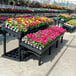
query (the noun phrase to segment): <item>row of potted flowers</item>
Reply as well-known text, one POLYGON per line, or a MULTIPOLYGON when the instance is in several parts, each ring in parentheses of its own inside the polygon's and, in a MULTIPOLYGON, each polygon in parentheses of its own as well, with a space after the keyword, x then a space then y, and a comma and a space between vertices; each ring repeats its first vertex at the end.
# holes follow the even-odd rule
POLYGON ((22 12, 20 13, 24 12, 28 12, 33 10, 24 9, 20 9, 12 8, 0 8, 0 12, 7 13, 13 13, 22 12))
POLYGON ((66 21, 72 18, 72 15, 69 15, 68 13, 66 14, 60 14, 58 15, 58 19, 61 19, 62 21, 66 21))
POLYGON ((39 12, 45 13, 46 11, 46 13, 49 12, 47 13, 52 12, 57 12, 55 13, 63 12, 67 12, 67 10, 61 10, 63 11, 57 10, 59 11, 53 10, 41 9, 32 9, 34 10, 30 9, 21 9, 9 8, 0 8, 0 13, 32 13, 36 12, 34 13, 39 12))
POLYGON ((66 24, 72 26, 76 26, 76 19, 74 19, 67 21, 66 24))
POLYGON ((49 25, 53 23, 53 19, 48 18, 44 16, 40 17, 41 16, 21 16, 23 17, 11 18, 7 19, 6 23, 5 21, 6 25, 5 27, 10 28, 12 30, 16 31, 17 29, 17 33, 19 31, 20 32, 21 31, 25 32, 32 29, 37 28, 41 26, 49 25))
POLYGON ((8 18, 15 17, 22 17, 24 16, 20 16, 14 15, 16 16, 12 15, 0 15, 0 23, 2 23, 8 19, 8 18))
POLYGON ((7 21, 7 19, 12 17, 12 15, 0 15, 0 23, 4 22, 6 19, 7 21))
POLYGON ((27 34, 24 38, 25 43, 40 50, 42 50, 42 49, 53 41, 63 33, 66 31, 66 30, 60 27, 56 26, 54 26, 50 27, 46 28, 48 29, 42 30, 37 31, 39 32, 27 34))
MULTIPOLYGON (((61 6, 49 4, 45 3, 47 4, 43 3, 41 3, 37 1, 31 0, 32 1, 26 0, 12 0, 12 3, 16 5, 29 7, 36 8, 44 8, 57 9, 66 9, 66 8, 61 6)), ((11 1, 9 0, 10 2, 11 4, 11 1)), ((74 9, 69 9, 72 10, 74 9)), ((68 9, 68 8, 67 7, 67 9, 68 9)))

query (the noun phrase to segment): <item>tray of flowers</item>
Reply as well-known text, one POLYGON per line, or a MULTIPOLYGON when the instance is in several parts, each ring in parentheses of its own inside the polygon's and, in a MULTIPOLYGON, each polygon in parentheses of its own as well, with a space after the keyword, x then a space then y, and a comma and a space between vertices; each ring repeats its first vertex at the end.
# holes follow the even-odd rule
MULTIPOLYGON (((39 32, 27 34, 24 38, 24 41, 20 43, 20 45, 30 50, 29 52, 31 52, 36 55, 36 56, 41 57, 41 55, 49 49, 54 43, 58 42, 58 41, 62 36, 63 38, 63 35, 66 30, 60 27, 56 26, 54 26, 50 27, 46 28, 48 29, 42 30, 37 31, 39 32)), ((27 50, 27 52, 28 52, 28 51, 27 50)), ((40 62, 39 63, 40 65, 40 62)))
POLYGON ((45 16, 39 17, 41 16, 21 16, 23 17, 10 18, 6 20, 4 26, 3 24, 2 30, 4 30, 9 33, 17 37, 20 37, 23 33, 26 34, 24 33, 28 34, 26 33, 31 32, 31 30, 35 31, 35 29, 37 29, 41 27, 43 27, 44 29, 44 27, 52 24, 54 20, 46 17, 45 16))
POLYGON ((59 13, 58 18, 61 22, 65 22, 73 18, 72 17, 72 16, 68 14, 60 14, 59 13))
POLYGON ((64 22, 63 28, 68 29, 66 30, 73 31, 76 27, 76 19, 71 19, 73 20, 70 20, 65 23, 64 22))

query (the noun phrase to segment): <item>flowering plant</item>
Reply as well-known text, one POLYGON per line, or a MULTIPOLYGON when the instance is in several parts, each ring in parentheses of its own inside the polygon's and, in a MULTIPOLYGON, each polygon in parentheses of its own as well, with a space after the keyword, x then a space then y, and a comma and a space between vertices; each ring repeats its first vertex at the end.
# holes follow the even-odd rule
POLYGON ((21 17, 23 16, 18 16, 6 15, 0 15, 0 23, 4 22, 5 21, 9 18, 14 17, 21 17))
POLYGON ((12 12, 16 13, 20 12, 24 12, 28 11, 29 12, 33 10, 26 9, 22 9, 10 8, 0 8, 0 12, 7 12, 11 13, 12 12))
POLYGON ((60 27, 56 26, 54 26, 50 27, 46 28, 48 29, 42 30, 37 31, 39 32, 27 34, 24 38, 25 38, 25 43, 31 44, 35 46, 37 46, 37 49, 39 47, 43 48, 49 44, 59 36, 66 31, 66 30, 60 27))
POLYGON ((0 23, 4 22, 6 20, 12 16, 10 15, 0 15, 0 23))
POLYGON ((73 25, 73 26, 76 25, 76 20, 73 19, 66 22, 67 23, 73 25))
POLYGON ((61 20, 65 21, 72 18, 72 16, 68 14, 60 14, 59 16, 58 14, 58 19, 63 19, 61 20))
POLYGON ((6 24, 6 28, 8 26, 9 27, 19 31, 23 31, 26 32, 27 30, 36 28, 41 26, 50 25, 53 21, 53 19, 48 18, 44 16, 40 17, 41 16, 21 16, 23 17, 11 18, 7 19, 6 24))

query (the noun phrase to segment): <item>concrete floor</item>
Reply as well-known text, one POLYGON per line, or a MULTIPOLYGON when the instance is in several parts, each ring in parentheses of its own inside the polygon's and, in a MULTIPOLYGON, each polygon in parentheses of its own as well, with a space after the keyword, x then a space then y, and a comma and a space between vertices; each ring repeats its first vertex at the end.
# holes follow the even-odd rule
MULTIPOLYGON (((1 56, 3 53, 2 38, 2 36, 0 36, 0 76, 76 76, 76 57, 75 59, 76 55, 76 32, 71 33, 67 33, 67 31, 64 35, 64 42, 61 44, 59 41, 59 47, 57 48, 56 49, 54 45, 52 48, 52 53, 53 54, 49 55, 46 53, 43 57, 43 59, 42 59, 44 63, 40 66, 38 66, 38 60, 39 59, 35 58, 35 56, 32 57, 26 61, 20 62, 16 61, 1 57, 1 56)), ((7 51, 8 51, 18 46, 18 41, 15 39, 8 36, 7 37, 7 51)))

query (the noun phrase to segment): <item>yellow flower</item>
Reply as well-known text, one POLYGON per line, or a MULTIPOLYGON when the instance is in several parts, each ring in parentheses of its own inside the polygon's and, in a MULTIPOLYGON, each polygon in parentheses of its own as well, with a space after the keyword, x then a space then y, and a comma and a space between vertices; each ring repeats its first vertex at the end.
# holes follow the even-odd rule
POLYGON ((33 21, 29 20, 30 23, 33 23, 31 22, 33 21))
POLYGON ((23 19, 20 21, 25 21, 23 19))
POLYGON ((13 21, 10 20, 9 22, 11 23, 13 21))
POLYGON ((68 24, 76 25, 76 20, 72 20, 74 19, 67 21, 68 24))
POLYGON ((19 19, 21 19, 20 17, 19 19))
POLYGON ((19 26, 22 28, 23 28, 23 25, 19 26))
POLYGON ((15 20, 15 24, 18 24, 17 20, 16 22, 15 20))
POLYGON ((12 18, 9 19, 12 20, 12 18))

